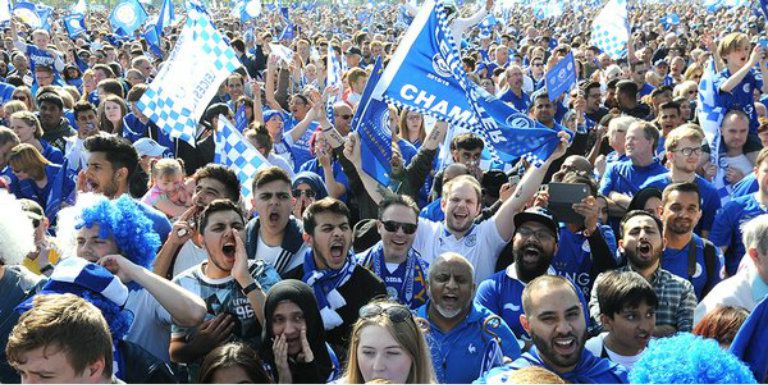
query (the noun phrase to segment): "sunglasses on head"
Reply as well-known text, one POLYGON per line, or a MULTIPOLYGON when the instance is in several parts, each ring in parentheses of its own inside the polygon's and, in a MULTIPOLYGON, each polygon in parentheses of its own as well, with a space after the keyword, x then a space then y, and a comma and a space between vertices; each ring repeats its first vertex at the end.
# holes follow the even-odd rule
POLYGON ((386 231, 391 232, 396 232, 402 228, 403 232, 410 235, 415 233, 417 229, 417 224, 405 223, 398 222, 394 221, 383 221, 382 223, 386 231))
POLYGON ((313 198, 317 195, 316 194, 313 190, 310 189, 306 190, 294 189, 296 190, 292 190, 292 195, 294 198, 298 198, 304 195, 308 198, 313 198))
POLYGON ((359 317, 363 319, 369 319, 385 314, 392 322, 397 323, 403 322, 410 318, 412 319, 413 316, 410 310, 404 306, 399 304, 394 304, 387 306, 382 306, 378 304, 369 304, 362 307, 359 312, 359 317))

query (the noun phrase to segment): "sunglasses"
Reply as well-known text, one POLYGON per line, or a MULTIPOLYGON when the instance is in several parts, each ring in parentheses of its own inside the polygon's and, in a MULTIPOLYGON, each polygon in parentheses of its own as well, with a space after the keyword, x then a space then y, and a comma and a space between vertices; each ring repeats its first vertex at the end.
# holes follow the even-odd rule
POLYGON ((13 100, 18 100, 23 101, 28 99, 24 96, 13 96, 13 100))
POLYGON ((313 198, 317 195, 316 194, 313 190, 310 189, 306 190, 294 189, 296 190, 292 190, 292 196, 295 198, 299 198, 303 195, 307 197, 308 198, 313 198))
POLYGON ((415 233, 417 229, 417 224, 405 223, 398 222, 394 221, 383 221, 382 223, 386 231, 391 232, 397 232, 401 227, 404 233, 409 235, 415 233))
POLYGON ((413 316, 410 310, 404 306, 399 304, 395 304, 384 307, 378 304, 369 304, 362 307, 359 312, 359 317, 363 319, 370 319, 378 316, 384 314, 394 323, 400 323, 405 321, 409 318, 413 320, 413 316))

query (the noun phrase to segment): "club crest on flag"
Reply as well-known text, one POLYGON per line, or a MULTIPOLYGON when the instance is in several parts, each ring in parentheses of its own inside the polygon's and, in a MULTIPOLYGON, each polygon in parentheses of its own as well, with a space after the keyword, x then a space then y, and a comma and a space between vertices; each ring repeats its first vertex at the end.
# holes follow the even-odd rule
POLYGON ((442 77, 451 77, 451 70, 445 62, 440 56, 440 54, 435 54, 432 59, 432 64, 433 68, 438 75, 442 77))
POLYGON ((23 22, 33 28, 40 28, 42 25, 42 21, 40 17, 37 12, 35 5, 31 3, 27 2, 18 2, 14 8, 13 12, 14 16, 18 17, 23 22))
POLYGON ((135 23, 139 16, 136 13, 135 8, 128 3, 121 3, 115 8, 114 13, 116 19, 124 24, 131 25, 135 23))

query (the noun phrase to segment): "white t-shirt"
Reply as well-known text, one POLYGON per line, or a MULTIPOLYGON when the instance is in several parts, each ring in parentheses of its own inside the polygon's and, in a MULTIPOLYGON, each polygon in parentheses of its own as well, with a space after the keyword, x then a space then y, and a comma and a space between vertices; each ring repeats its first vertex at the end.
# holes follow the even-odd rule
POLYGON ((456 252, 468 259, 475 269, 475 283, 480 282, 494 273, 497 260, 500 253, 507 243, 500 235, 493 219, 488 219, 474 226, 459 240, 446 229, 444 222, 436 222, 420 217, 413 246, 427 263, 432 263, 436 257, 446 252, 456 252))
MULTIPOLYGON (((268 264, 276 268, 277 261, 280 259, 282 253, 288 253, 280 246, 272 247, 263 242, 261 233, 258 238, 257 248, 254 260, 263 260, 268 264)), ((285 268, 280 271, 287 272, 292 270, 303 263, 305 254, 309 247, 306 243, 303 243, 299 250, 293 255, 285 268)))
POLYGON ((158 358, 166 362, 170 362, 169 351, 169 346, 172 320, 171 316, 166 309, 162 307, 158 301, 145 288, 140 290, 130 291, 128 297, 125 308, 134 314, 134 320, 128 332, 124 338, 128 341, 137 344, 158 358))
POLYGON ((174 266, 172 266, 173 276, 174 277, 194 266, 198 265, 207 260, 208 256, 206 250, 197 246, 191 240, 187 240, 182 246, 177 256, 174 266))
POLYGON ((744 154, 742 154, 735 157, 727 157, 725 158, 729 167, 735 168, 741 171, 745 175, 751 173, 754 167, 752 163, 744 154))
POLYGON ((630 356, 625 356, 617 354, 605 346, 604 345, 604 338, 609 333, 605 332, 588 340, 585 344, 585 349, 589 351, 597 357, 601 357, 604 348, 610 360, 623 366, 629 370, 631 370, 635 362, 639 360, 642 354, 642 352, 636 355, 630 356))

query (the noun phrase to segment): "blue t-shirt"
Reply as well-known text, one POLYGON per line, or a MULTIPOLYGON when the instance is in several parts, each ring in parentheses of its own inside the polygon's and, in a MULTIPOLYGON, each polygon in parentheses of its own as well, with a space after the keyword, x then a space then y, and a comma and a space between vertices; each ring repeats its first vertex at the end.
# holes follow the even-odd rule
POLYGON ((731 191, 732 198, 735 198, 751 194, 758 191, 759 187, 756 177, 755 173, 753 172, 746 176, 734 186, 732 192, 731 191))
POLYGON ((706 268, 706 263, 704 255, 704 244, 701 238, 697 235, 693 234, 692 242, 690 242, 682 249, 673 249, 668 247, 664 249, 661 259, 661 264, 662 268, 682 278, 689 280, 693 285, 698 300, 702 300, 702 294, 708 280, 711 280, 710 288, 722 280, 721 271, 723 267, 723 256, 719 248, 715 247, 716 250, 715 269, 709 273, 706 268), (696 251, 696 268, 693 276, 689 276, 689 250, 693 243, 696 251))
POLYGON ((656 160, 648 166, 634 166, 631 160, 614 162, 607 165, 600 186, 599 192, 601 195, 608 196, 610 192, 614 191, 620 193, 629 195, 631 197, 639 191, 641 186, 649 179, 654 176, 667 173, 669 171, 656 160))
MULTIPOLYGON (((35 201, 44 209, 46 208, 52 186, 57 174, 61 169, 61 165, 50 164, 45 166, 45 172, 47 179, 47 183, 44 187, 40 188, 33 179, 29 179, 20 180, 14 176, 11 182, 11 191, 18 199, 29 199, 35 201)), ((62 195, 67 196, 74 186, 74 182, 65 177, 65 188, 62 195)))
POLYGON ((489 310, 503 319, 518 338, 528 338, 528 335, 522 326, 519 320, 519 316, 525 313, 522 307, 522 293, 526 285, 516 277, 515 267, 513 263, 504 270, 495 273, 480 283, 477 288, 475 298, 476 303, 485 307, 489 310))
MULTIPOLYGON (((591 249, 588 239, 581 233, 572 233, 565 225, 561 225, 559 235, 558 244, 558 248, 552 260, 551 265, 557 274, 566 278, 582 290, 583 294, 588 298, 590 295, 593 283, 593 278, 590 274, 593 264, 591 253, 591 249)), ((617 246, 614 233, 610 226, 606 225, 599 225, 598 228, 607 243, 612 255, 616 255, 617 246)))
MULTIPOLYGON (((335 181, 345 186, 346 192, 338 199, 344 202, 348 202, 348 195, 350 192, 349 183, 345 173, 343 171, 339 162, 333 159, 332 164, 333 173, 335 181)), ((299 172, 308 171, 314 172, 322 177, 324 182, 327 185, 323 168, 318 159, 312 159, 300 166, 299 172)))
POLYGON ((57 148, 49 144, 47 141, 41 139, 39 140, 43 150, 42 152, 42 156, 52 163, 60 165, 63 164, 64 158, 63 152, 57 148))
MULTIPOLYGON (((472 302, 470 311, 464 320, 447 333, 443 332, 430 321, 430 331, 427 340, 431 352, 433 365, 438 383, 470 383, 482 374, 480 369, 486 347, 494 336, 484 330, 483 324, 486 319, 495 315, 491 311, 481 305, 472 302)), ((492 332, 501 339, 501 348, 504 355, 514 360, 521 355, 519 343, 505 321, 501 320, 499 327, 492 332)), ((429 320, 428 311, 429 301, 417 311, 419 317, 429 320)))
MULTIPOLYGON (((701 200, 700 205, 702 212, 702 216, 694 230, 695 234, 701 235, 701 230, 710 231, 714 221, 715 213, 721 208, 721 203, 719 195, 716 188, 710 182, 696 174, 695 180, 700 192, 701 200)), ((663 191, 672 181, 669 173, 659 175, 649 178, 640 188, 653 187, 663 191)))
POLYGON ((441 222, 445 219, 445 215, 440 206, 441 198, 438 198, 430 203, 420 211, 419 217, 428 219, 437 222, 441 222))
POLYGON ((654 87, 648 83, 644 83, 643 87, 638 91, 638 98, 641 98, 652 93, 655 88, 656 87, 654 87))
POLYGON ((524 114, 527 114, 530 106, 531 102, 529 95, 522 91, 522 95, 519 97, 510 89, 503 93, 499 98, 501 100, 507 103, 512 105, 515 109, 524 114))
POLYGON ((754 69, 750 70, 740 83, 729 92, 724 92, 720 89, 724 82, 732 75, 726 67, 715 77, 714 84, 717 90, 717 105, 724 107, 725 111, 732 110, 742 110, 749 118, 749 134, 757 134, 758 123, 757 114, 754 105, 754 90, 762 90, 763 81, 755 75, 754 69))
POLYGON ((745 252, 745 247, 742 241, 742 235, 741 226, 752 219, 760 215, 768 213, 768 210, 755 200, 754 194, 750 194, 742 197, 736 198, 727 203, 720 209, 716 215, 712 229, 709 235, 709 240, 719 247, 727 247, 725 255, 725 264, 727 276, 730 276, 736 273, 738 266, 745 252))

